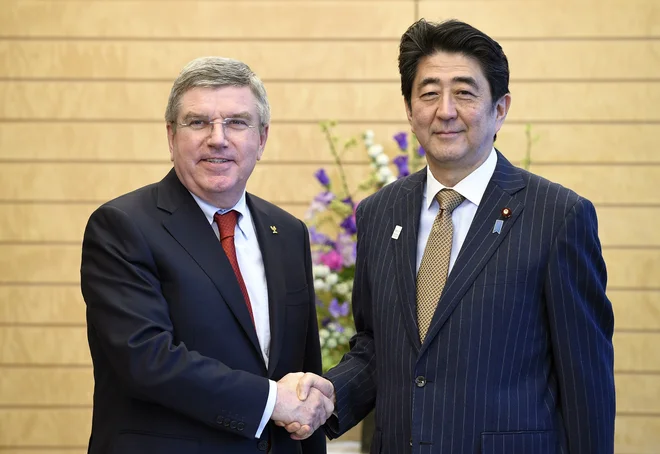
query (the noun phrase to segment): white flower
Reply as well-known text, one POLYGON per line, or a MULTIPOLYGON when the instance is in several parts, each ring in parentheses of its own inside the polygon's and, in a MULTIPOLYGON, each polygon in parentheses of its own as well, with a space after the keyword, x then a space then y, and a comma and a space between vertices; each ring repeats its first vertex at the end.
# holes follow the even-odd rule
POLYGON ((389 167, 380 167, 382 168, 378 169, 378 173, 382 178, 383 176, 383 180, 387 180, 391 175, 392 177, 392 172, 389 167))
POLYGON ((315 279, 314 282, 314 287, 315 291, 324 291, 328 289, 324 280, 320 279, 315 279))
POLYGON ((393 175, 392 175, 386 179, 385 183, 386 185, 392 183, 396 181, 398 179, 393 175))
POLYGON ((367 152, 370 157, 375 159, 375 158, 383 153, 383 146, 379 144, 375 144, 370 146, 369 145, 367 152))
POLYGON ((389 162, 389 158, 386 154, 382 153, 376 157, 375 160, 377 165, 382 166, 386 166, 389 162))
POLYGON ((334 288, 335 292, 341 295, 346 295, 349 293, 350 289, 348 283, 344 282, 342 282, 337 284, 334 288))
POLYGON ((337 274, 335 273, 331 273, 326 277, 325 281, 329 288, 330 287, 334 285, 338 282, 339 278, 337 274))
POLYGON ((315 278, 318 278, 323 279, 330 274, 330 269, 327 265, 323 264, 318 264, 320 265, 314 265, 313 268, 313 274, 315 278))
POLYGON ((364 133, 363 138, 364 142, 367 147, 369 147, 373 145, 374 133, 372 130, 366 130, 364 133))
POLYGON ((319 336, 322 341, 326 340, 330 335, 329 331, 327 329, 323 328, 319 330, 319 336))
POLYGON ((337 347, 337 340, 334 338, 329 338, 326 343, 326 347, 332 349, 337 347))

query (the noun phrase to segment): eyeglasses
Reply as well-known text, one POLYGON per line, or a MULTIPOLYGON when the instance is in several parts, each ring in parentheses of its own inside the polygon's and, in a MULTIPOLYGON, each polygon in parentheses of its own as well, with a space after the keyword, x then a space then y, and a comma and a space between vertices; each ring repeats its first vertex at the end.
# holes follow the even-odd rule
POLYGON ((233 133, 239 133, 246 130, 255 128, 255 126, 250 124, 245 120, 241 118, 226 118, 222 120, 211 120, 207 118, 192 118, 186 123, 177 123, 178 126, 183 127, 188 127, 193 131, 205 133, 209 135, 212 133, 214 125, 218 124, 222 125, 224 135, 228 135, 228 132, 233 133))

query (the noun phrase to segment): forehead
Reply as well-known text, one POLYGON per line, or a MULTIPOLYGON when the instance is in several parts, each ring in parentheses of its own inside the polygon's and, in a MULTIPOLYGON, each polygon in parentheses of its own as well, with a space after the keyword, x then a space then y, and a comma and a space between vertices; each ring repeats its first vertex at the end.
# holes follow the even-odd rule
POLYGON ((212 116, 216 115, 227 116, 234 114, 246 112, 256 117, 257 113, 257 102, 256 98, 248 86, 227 86, 223 87, 195 87, 185 92, 181 98, 179 112, 182 116, 192 112, 212 116))
POLYGON ((477 81, 480 85, 485 83, 487 86, 487 81, 480 65, 478 61, 474 58, 461 53, 452 53, 439 51, 431 55, 422 58, 418 61, 414 85, 415 88, 424 80, 430 78, 438 79, 440 83, 451 82, 453 78, 463 77, 470 77, 477 81))

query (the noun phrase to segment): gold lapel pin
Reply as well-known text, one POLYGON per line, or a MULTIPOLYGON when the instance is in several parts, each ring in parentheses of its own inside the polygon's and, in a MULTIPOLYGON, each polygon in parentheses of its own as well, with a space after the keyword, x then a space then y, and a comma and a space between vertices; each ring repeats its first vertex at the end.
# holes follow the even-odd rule
POLYGON ((273 225, 271 225, 270 228, 273 234, 277 234, 278 233, 277 231, 277 227, 273 225))

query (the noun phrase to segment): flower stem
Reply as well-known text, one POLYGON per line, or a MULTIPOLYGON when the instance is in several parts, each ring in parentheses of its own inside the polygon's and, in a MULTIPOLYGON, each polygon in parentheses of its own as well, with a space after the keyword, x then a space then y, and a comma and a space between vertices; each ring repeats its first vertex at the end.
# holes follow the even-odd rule
POLYGON ((346 177, 341 160, 339 153, 337 151, 335 143, 335 139, 332 134, 331 127, 328 123, 324 122, 320 124, 329 144, 331 153, 335 160, 336 165, 338 169, 340 178, 341 179, 342 187, 346 197, 350 197, 351 195, 349 190, 346 177))

